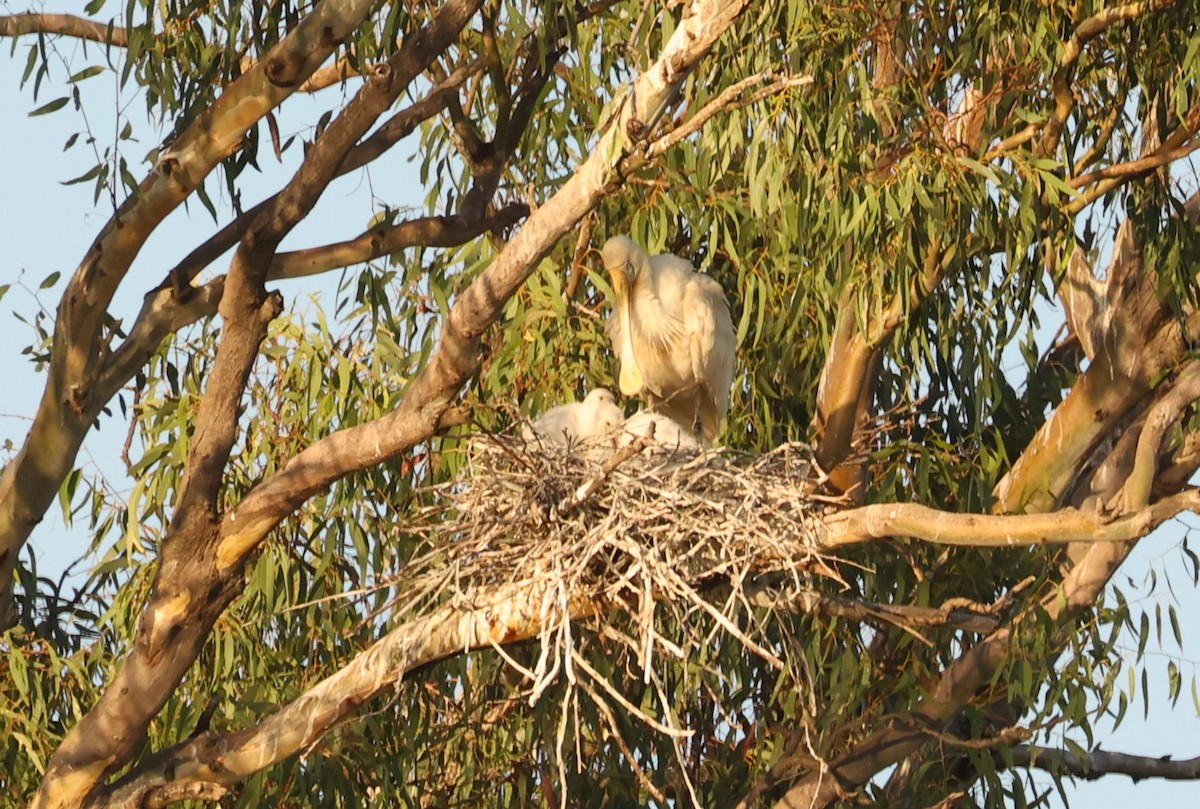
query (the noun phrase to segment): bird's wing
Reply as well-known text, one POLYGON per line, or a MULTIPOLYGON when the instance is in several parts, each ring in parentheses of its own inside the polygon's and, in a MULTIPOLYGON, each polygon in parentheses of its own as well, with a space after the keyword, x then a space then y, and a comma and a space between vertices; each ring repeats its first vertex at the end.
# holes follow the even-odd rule
POLYGON ((705 391, 716 411, 717 421, 724 419, 728 411, 732 381, 736 337, 727 300, 720 284, 710 277, 697 274, 687 284, 684 307, 685 322, 690 338, 690 355, 693 373, 705 391))
POLYGON ((578 403, 569 403, 551 408, 534 420, 532 424, 533 431, 545 439, 558 444, 565 445, 579 438, 579 412, 583 406, 578 403))

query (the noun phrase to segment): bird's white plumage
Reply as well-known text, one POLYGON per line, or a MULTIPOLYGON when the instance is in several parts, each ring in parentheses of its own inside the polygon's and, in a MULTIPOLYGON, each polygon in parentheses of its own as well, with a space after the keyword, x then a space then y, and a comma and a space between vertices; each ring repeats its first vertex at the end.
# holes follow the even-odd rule
POLYGON ((653 445, 673 451, 694 452, 700 450, 700 445, 693 433, 665 415, 653 411, 641 410, 624 421, 617 440, 617 447, 625 447, 638 438, 646 438, 653 445))
POLYGON ((616 404, 613 394, 603 387, 590 392, 583 401, 554 406, 536 418, 525 432, 526 439, 532 439, 535 435, 545 440, 561 445, 568 446, 602 438, 616 430, 622 423, 624 414, 616 404))
POLYGON ((651 257, 627 235, 612 236, 602 248, 603 261, 611 277, 616 298, 608 327, 620 365, 619 382, 622 394, 644 398, 651 408, 686 426, 698 426, 705 442, 712 443, 728 411, 736 338, 727 300, 720 284, 708 276, 696 272, 691 262, 668 253, 651 257))

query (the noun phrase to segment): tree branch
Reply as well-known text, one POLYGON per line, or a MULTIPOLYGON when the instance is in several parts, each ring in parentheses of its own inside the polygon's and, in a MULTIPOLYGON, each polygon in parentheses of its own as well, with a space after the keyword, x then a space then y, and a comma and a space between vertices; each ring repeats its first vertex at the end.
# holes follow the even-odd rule
MULTIPOLYGON (((336 175, 341 176, 369 164, 413 132, 424 121, 436 115, 460 85, 479 70, 481 64, 478 60, 456 70, 431 90, 426 97, 394 115, 346 156, 336 175)), ((171 286, 186 286, 203 270, 242 239, 257 216, 278 199, 278 192, 236 217, 210 238, 190 253, 170 271, 159 289, 171 286)))
POLYGON ((1178 0, 1149 0, 1149 2, 1135 2, 1104 8, 1078 25, 1069 40, 1063 43, 1063 51, 1052 84, 1052 92, 1055 99, 1055 108, 1043 131, 1038 147, 1041 154, 1048 155, 1056 149, 1067 121, 1074 107, 1074 95, 1071 88, 1075 66, 1087 43, 1104 33, 1113 25, 1140 17, 1174 5, 1178 0))
POLYGON ((80 805, 107 774, 129 762, 151 720, 173 692, 195 658, 215 621, 244 585, 240 571, 216 564, 220 491, 228 458, 237 436, 241 397, 269 323, 283 308, 279 294, 267 295, 265 285, 270 259, 285 235, 308 213, 335 176, 347 153, 412 80, 440 53, 454 42, 482 0, 448 0, 425 30, 406 38, 404 45, 386 64, 373 67, 367 82, 311 148, 290 183, 254 221, 233 259, 219 306, 224 326, 213 367, 204 391, 173 516, 162 545, 154 586, 140 620, 135 646, 94 707, 68 734, 51 760, 33 803, 33 807, 72 807, 80 805))
POLYGON ((63 35, 124 48, 128 46, 128 35, 125 29, 75 15, 27 12, 0 16, 0 36, 9 36, 14 37, 31 34, 44 34, 63 35))
POLYGON ((28 437, 14 460, 0 474, 0 627, 13 620, 12 581, 17 558, 34 525, 39 521, 71 468, 86 431, 107 401, 99 399, 96 383, 109 352, 109 336, 104 332, 108 305, 146 239, 169 213, 187 198, 219 162, 239 149, 246 131, 291 94, 361 22, 374 5, 370 0, 324 0, 250 71, 238 79, 169 146, 155 167, 103 227, 65 289, 57 314, 47 384, 28 437))
POLYGON ((995 548, 1050 544, 1124 542, 1145 536, 1160 524, 1184 511, 1200 510, 1200 489, 1189 489, 1161 500, 1128 516, 1107 522, 1100 513, 1068 508, 1046 513, 1007 515, 963 514, 945 512, 915 504, 872 504, 833 515, 825 520, 827 534, 818 542, 822 548, 831 549, 858 544, 874 539, 906 536, 941 545, 995 548))
POLYGON ((1160 146, 1149 154, 1135 160, 1093 171, 1070 180, 1068 184, 1074 188, 1082 188, 1092 183, 1097 183, 1096 187, 1082 194, 1062 209, 1069 214, 1077 213, 1097 199, 1135 179, 1146 176, 1157 169, 1181 159, 1200 149, 1200 138, 1194 138, 1200 130, 1200 106, 1191 110, 1186 121, 1170 133, 1160 146))
POLYGON ((506 230, 530 214, 528 205, 516 203, 480 220, 472 221, 460 216, 450 217, 422 217, 402 222, 390 227, 369 231, 351 240, 297 251, 277 254, 268 271, 268 278, 272 280, 302 277, 364 262, 417 245, 437 247, 449 247, 464 243, 486 232, 506 230))
POLYGON ((1123 514, 1144 508, 1150 501, 1155 480, 1159 470, 1159 458, 1168 429, 1179 421, 1187 408, 1200 399, 1200 364, 1192 360, 1184 368, 1179 377, 1164 396, 1151 407, 1139 436, 1134 459, 1134 467, 1125 480, 1119 493, 1109 502, 1106 510, 1110 513, 1123 514))
MULTIPOLYGON (((543 611, 547 598, 557 600, 554 583, 545 579, 488 588, 397 627, 334 674, 307 690, 302 696, 251 728, 223 734, 208 732, 154 756, 121 778, 112 788, 88 804, 88 809, 138 809, 147 796, 177 783, 232 784, 308 748, 382 690, 394 687, 403 676, 422 665, 471 650, 518 642, 536 637, 543 627, 543 613, 556 616, 557 610, 543 611)), ((585 599, 568 605, 572 620, 599 613, 600 605, 585 599)))
POLYGON ((687 120, 655 141, 647 151, 647 157, 654 158, 661 156, 680 142, 701 129, 714 117, 732 109, 740 109, 775 94, 781 93, 793 88, 810 85, 813 81, 812 76, 775 75, 768 73, 762 73, 741 80, 729 86, 687 120), (746 99, 739 98, 746 90, 764 84, 746 99))
POLYGON ((988 633, 998 628, 999 620, 992 614, 952 603, 937 607, 923 607, 899 604, 885 604, 832 596, 807 588, 785 588, 778 590, 765 584, 747 589, 747 601, 756 606, 771 609, 782 609, 808 614, 898 626, 907 629, 944 627, 978 633, 988 633))
MULTIPOLYGON (((128 32, 126 28, 70 14, 30 13, 0 16, 0 36, 16 37, 31 34, 46 34, 67 36, 122 48, 128 47, 128 32)), ((358 75, 357 71, 348 58, 343 56, 338 58, 331 64, 316 70, 296 88, 296 92, 311 93, 341 82, 348 77, 358 75)), ((248 57, 241 59, 240 73, 245 74, 255 65, 255 61, 248 57)))
POLYGON ((1012 766, 1041 769, 1054 773, 1064 772, 1085 780, 1096 780, 1107 775, 1127 775, 1135 782, 1149 778, 1159 778, 1169 780, 1200 780, 1200 757, 1176 760, 1169 755, 1159 757, 1143 756, 1104 751, 1098 747, 1083 755, 1067 750, 1042 748, 1035 745, 1016 745, 1006 750, 1004 754, 995 756, 996 763, 1003 767, 1010 759, 1012 766))

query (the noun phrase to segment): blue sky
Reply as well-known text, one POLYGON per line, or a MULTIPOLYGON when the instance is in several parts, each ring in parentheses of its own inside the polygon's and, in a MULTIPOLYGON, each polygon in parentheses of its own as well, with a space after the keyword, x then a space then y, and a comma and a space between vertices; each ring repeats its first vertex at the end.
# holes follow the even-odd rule
MULTIPOLYGON (((0 222, 0 284, 14 284, 0 303, 0 441, 20 445, 42 390, 42 381, 20 350, 31 341, 31 329, 13 316, 15 310, 27 317, 39 306, 52 313, 63 285, 110 213, 104 198, 94 205, 90 184, 64 186, 60 182, 85 173, 95 161, 91 152, 79 146, 64 154, 62 145, 79 126, 77 115, 67 108, 57 114, 30 118, 25 114, 36 106, 28 89, 17 90, 27 50, 21 42, 12 58, 0 58, 0 154, 6 155, 0 222), (36 293, 39 284, 54 271, 63 276, 51 289, 36 293)), ((1140 693, 1121 727, 1113 733, 1107 721, 1098 721, 1097 739, 1105 749, 1154 756, 1171 754, 1180 759, 1200 755, 1200 722, 1189 692, 1200 647, 1200 599, 1177 549, 1186 529, 1175 521, 1143 542, 1118 575, 1127 596, 1134 592, 1124 581, 1145 582, 1153 568, 1160 578, 1156 600, 1170 597, 1162 577, 1171 577, 1185 636, 1183 653, 1174 648, 1169 629, 1164 634, 1165 655, 1151 638, 1147 656, 1152 697, 1149 721, 1142 718, 1140 693), (1173 709, 1165 699, 1167 654, 1176 658, 1184 677, 1184 694, 1173 709)), ((393 205, 420 205, 422 196, 415 167, 400 153, 373 169, 369 179, 361 171, 336 182, 309 220, 284 244, 287 249, 350 237, 364 229, 372 214, 372 190, 393 205)), ((210 216, 199 204, 173 214, 147 245, 129 274, 129 287, 116 301, 117 316, 132 321, 144 291, 156 285, 172 265, 214 230, 210 216)), ((1075 805, 1105 809, 1152 801, 1164 807, 1200 805, 1200 784, 1151 781, 1136 784, 1116 776, 1073 788, 1075 805)), ((45 573, 67 566, 86 548, 87 538, 78 530, 66 529, 54 508, 34 534, 30 545, 45 573)), ((128 425, 118 413, 90 434, 78 464, 95 464, 120 491, 133 486, 118 458, 128 425)), ((90 80, 81 88, 89 121, 97 133, 113 132, 112 76, 106 74, 90 80)), ((285 136, 316 120, 315 110, 336 105, 342 91, 334 87, 316 100, 295 99, 279 117, 285 136)), ((276 190, 287 176, 270 154, 259 157, 265 175, 246 184, 247 205, 276 190)), ((312 293, 331 299, 337 276, 301 280, 282 287, 289 300, 312 293)), ((133 163, 154 144, 143 142, 127 150, 133 163)), ((44 88, 39 104, 63 93, 52 84, 44 88)), ((133 99, 128 113, 140 123, 141 99, 133 99)), ((1131 661, 1137 645, 1131 637, 1126 645, 1131 661)), ((88 63, 80 59, 72 65, 77 71, 88 63)), ((1200 528, 1200 516, 1186 519, 1200 528)), ((54 78, 61 80, 66 72, 58 69, 54 78)), ((211 271, 224 271, 220 260, 211 271)), ((1044 324, 1051 334, 1058 324, 1044 324)), ((146 168, 134 167, 139 178, 146 168)))

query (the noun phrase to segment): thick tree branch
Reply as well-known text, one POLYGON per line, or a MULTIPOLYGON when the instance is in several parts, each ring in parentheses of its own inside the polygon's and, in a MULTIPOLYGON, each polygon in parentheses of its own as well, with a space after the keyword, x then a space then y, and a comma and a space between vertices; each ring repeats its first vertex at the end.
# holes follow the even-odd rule
MULTIPOLYGON (((253 727, 226 734, 206 733, 161 754, 130 772, 106 795, 89 804, 89 809, 112 808, 136 809, 147 796, 171 784, 194 782, 231 785, 277 762, 305 750, 385 688, 392 688, 405 674, 425 664, 467 651, 523 641, 537 636, 543 630, 543 614, 558 615, 557 610, 545 610, 547 600, 558 601, 552 580, 544 580, 491 587, 396 628, 337 672, 306 691, 304 695, 253 727)), ((601 604, 579 599, 567 608, 573 619, 598 614, 601 604)))
MULTIPOLYGON (((339 177, 370 163, 413 132, 424 121, 436 115, 459 86, 479 69, 478 61, 454 71, 430 91, 426 97, 394 115, 347 155, 337 172, 339 177)), ((242 239, 255 219, 278 199, 277 193, 242 213, 190 253, 172 269, 159 288, 187 286, 202 271, 242 239)))
POLYGON ((123 48, 128 46, 128 35, 125 29, 76 15, 27 12, 11 15, 0 15, 0 36, 14 37, 31 34, 41 34, 62 35, 112 45, 123 48))
POLYGON ((244 585, 239 571, 216 564, 221 486, 230 451, 237 438, 241 397, 268 325, 283 307, 279 294, 266 294, 265 283, 270 260, 282 238, 312 209, 352 147, 428 63, 453 43, 481 0, 448 0, 426 30, 413 34, 387 64, 372 67, 368 81, 312 147, 292 181, 256 219, 234 257, 219 307, 225 326, 201 403, 173 518, 163 543, 154 587, 140 621, 136 645, 95 706, 68 734, 52 759, 34 802, 34 807, 72 807, 80 805, 106 775, 130 760, 149 722, 167 700, 191 664, 217 618, 244 585))
POLYGON ((67 285, 57 313, 47 385, 29 434, 16 458, 0 473, 0 626, 8 626, 13 619, 11 587, 18 554, 71 468, 84 435, 105 404, 96 382, 108 353, 108 338, 104 331, 108 305, 142 245, 164 218, 190 195, 216 165, 239 148, 246 131, 293 92, 361 22, 374 4, 368 0, 326 0, 305 17, 262 61, 236 81, 171 144, 149 176, 106 223, 67 285))
POLYGON ((1169 755, 1159 757, 1143 756, 1104 751, 1098 747, 1083 755, 1068 750, 1043 748, 1035 745, 1017 745, 1007 749, 1005 755, 996 755, 996 761, 999 766, 1005 766, 1007 758, 1011 760, 1012 766, 1041 769, 1056 773, 1067 773, 1086 780, 1095 780, 1108 775, 1127 775, 1135 782, 1149 778, 1159 778, 1169 780, 1200 780, 1200 757, 1176 760, 1169 755))
POLYGON ((485 272, 468 287, 456 301, 444 325, 443 336, 429 364, 412 383, 398 408, 378 421, 338 432, 309 447, 246 495, 239 507, 225 517, 219 560, 223 567, 234 568, 260 543, 270 529, 305 500, 346 474, 385 461, 434 434, 449 403, 477 366, 477 340, 500 316, 506 301, 532 273, 540 260, 605 196, 619 187, 621 162, 635 149, 627 138, 624 122, 645 116, 674 93, 692 69, 744 9, 747 1, 697 0, 669 40, 658 60, 641 74, 619 108, 620 125, 609 128, 587 160, 547 202, 536 210, 485 272))
POLYGON ((827 534, 819 541, 823 548, 831 549, 858 544, 874 539, 907 536, 936 544, 969 547, 1008 547, 1073 543, 1125 542, 1145 536, 1160 524, 1184 511, 1197 511, 1200 507, 1200 489, 1189 489, 1115 520, 1108 521, 1099 513, 1067 508, 1045 513, 1010 515, 958 514, 945 512, 915 504, 874 504, 839 513, 826 520, 827 534))
POLYGON ((861 469, 839 468, 850 452, 855 430, 865 418, 873 401, 884 344, 905 319, 935 288, 943 270, 941 243, 935 239, 925 249, 924 267, 907 293, 895 295, 885 309, 867 322, 860 322, 863 312, 870 310, 857 304, 862 292, 856 284, 848 285, 840 300, 833 332, 818 388, 815 425, 820 436, 816 449, 816 462, 824 470, 839 473, 833 477, 835 485, 847 492, 858 490, 861 497, 861 469))

